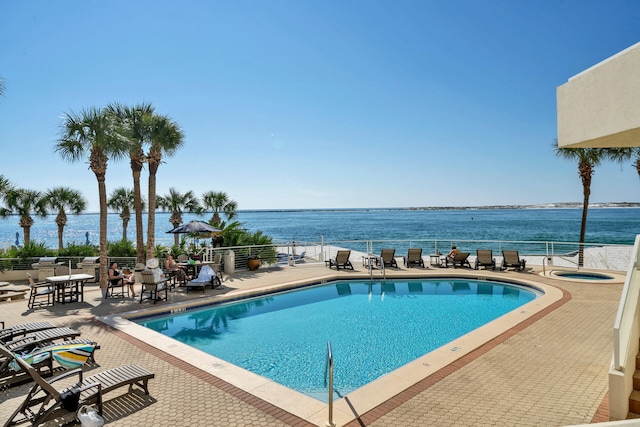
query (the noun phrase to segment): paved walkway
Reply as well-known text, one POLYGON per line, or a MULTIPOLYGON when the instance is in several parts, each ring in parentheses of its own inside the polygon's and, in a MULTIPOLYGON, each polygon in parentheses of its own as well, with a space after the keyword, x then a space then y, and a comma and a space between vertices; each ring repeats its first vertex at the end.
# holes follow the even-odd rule
MULTIPOLYGON (((607 416, 608 369, 612 351, 612 328, 622 284, 598 284, 543 278, 533 273, 500 272, 505 278, 511 275, 558 286, 564 291, 565 298, 551 308, 458 361, 349 424, 379 426, 397 425, 410 426, 439 425, 475 426, 558 426, 605 421, 607 416)), ((125 364, 136 363, 154 372, 156 376, 150 383, 150 397, 139 394, 120 395, 116 392, 107 396, 105 419, 109 426, 306 426, 311 424, 187 364, 102 324, 95 317, 140 308, 140 304, 130 299, 102 301, 98 288, 86 287, 85 302, 27 311, 26 301, 0 302, 0 318, 8 325, 41 320, 78 329, 83 336, 95 339, 102 346, 96 357, 99 366, 89 368, 89 372, 125 364)), ((225 280, 226 290, 207 291, 206 297, 223 292, 227 293, 309 278, 326 276, 330 271, 322 265, 295 266, 236 273, 225 280)), ((28 390, 27 385, 0 391, 0 420, 6 420, 28 390)), ((423 272, 427 275, 443 269, 401 269, 387 269, 387 277, 423 272)), ((201 293, 170 292, 170 302, 202 298, 201 293)), ((354 263, 357 271, 366 272, 361 266, 354 263)), ((340 275, 349 276, 355 273, 341 271, 340 275)))

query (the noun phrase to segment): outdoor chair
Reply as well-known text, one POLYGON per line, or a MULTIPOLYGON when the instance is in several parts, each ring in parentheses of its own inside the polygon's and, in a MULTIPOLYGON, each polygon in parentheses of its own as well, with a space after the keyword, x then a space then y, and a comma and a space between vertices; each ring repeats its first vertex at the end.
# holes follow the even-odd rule
POLYGON ((116 279, 108 279, 107 297, 116 298, 120 297, 124 298, 126 293, 127 298, 129 295, 129 289, 128 284, 125 283, 123 278, 116 279))
POLYGON ((80 336, 80 332, 67 327, 59 327, 33 332, 21 337, 3 343, 8 349, 14 352, 29 352, 35 348, 50 344, 59 340, 69 340, 74 339, 80 336))
POLYGON ((425 266, 424 261, 422 257, 422 248, 409 248, 407 255, 403 257, 405 267, 409 267, 412 265, 417 265, 424 268, 425 266))
POLYGON ((469 262, 468 258, 470 254, 469 252, 459 252, 454 255, 453 259, 448 258, 450 257, 445 257, 445 267, 449 268, 449 264, 453 265, 454 268, 458 267, 466 267, 471 268, 470 262, 469 262))
POLYGON ((338 250, 335 257, 326 262, 326 265, 331 269, 334 265, 338 271, 341 268, 345 269, 349 268, 354 271, 354 268, 352 264, 349 260, 350 255, 351 251, 349 250, 338 250))
POLYGON ((4 342, 13 340, 20 336, 23 336, 27 334, 48 329, 52 329, 56 327, 48 322, 35 322, 27 323, 16 325, 12 327, 6 328, 4 322, 0 321, 1 326, 2 324, 2 329, 0 329, 0 342, 4 342))
POLYGON ((205 264, 200 270, 198 277, 195 279, 186 283, 185 288, 186 286, 187 293, 191 290, 201 290, 204 294, 206 286, 211 286, 212 289, 214 289, 218 286, 222 286, 221 280, 213 269, 209 266, 205 264))
MULTIPOLYGON (((145 395, 149 395, 148 386, 148 381, 155 377, 153 373, 137 365, 129 365, 109 369, 85 378, 81 369, 76 369, 64 373, 49 380, 43 378, 36 369, 20 358, 14 358, 22 371, 26 372, 33 380, 35 384, 26 396, 23 402, 8 419, 5 426, 9 426, 29 421, 33 427, 70 413, 74 413, 84 405, 97 405, 98 413, 102 414, 104 394, 128 385, 130 393, 135 385, 139 387, 145 395), (56 382, 77 376, 73 384, 65 388, 58 388, 56 382)), ((0 346, 0 355, 9 358, 13 355, 4 348, 0 346)), ((68 380, 62 382, 68 385, 68 380)))
POLYGON ((492 250, 482 250, 478 249, 476 258, 475 263, 475 269, 477 270, 481 267, 487 268, 491 267, 492 270, 495 270, 496 266, 496 261, 492 254, 492 250))
POLYGON ((397 268, 398 267, 397 263, 395 259, 395 249, 382 249, 380 256, 376 260, 376 265, 379 266, 383 262, 385 267, 393 267, 397 268))
POLYGON ((28 308, 51 306, 55 305, 55 285, 47 282, 40 282, 36 283, 33 279, 30 273, 27 273, 30 288, 30 292, 28 304, 28 308))
POLYGON ((517 250, 503 250, 502 252, 503 256, 503 260, 501 269, 505 270, 508 268, 513 268, 518 271, 525 270, 526 260, 520 258, 517 250))
POLYGON ((159 300, 167 300, 168 296, 168 289, 166 282, 170 279, 166 278, 156 282, 153 271, 146 270, 141 272, 142 280, 142 289, 140 295, 140 304, 145 300, 152 300, 154 304, 159 300), (160 297, 162 292, 164 292, 164 298, 160 297))

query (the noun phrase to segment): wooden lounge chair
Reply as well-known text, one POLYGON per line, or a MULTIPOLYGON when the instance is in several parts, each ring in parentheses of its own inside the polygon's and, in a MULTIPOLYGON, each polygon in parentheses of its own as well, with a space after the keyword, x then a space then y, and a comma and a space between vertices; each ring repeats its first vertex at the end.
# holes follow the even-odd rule
POLYGON ((344 269, 349 268, 352 270, 354 270, 353 266, 349 259, 351 251, 349 250, 338 250, 335 258, 331 259, 327 262, 329 268, 335 266, 338 271, 341 267, 344 269))
POLYGON ((382 249, 380 256, 376 260, 376 264, 378 267, 382 261, 385 267, 393 267, 397 268, 398 267, 397 263, 395 259, 395 249, 382 249))
POLYGON ((51 305, 51 306, 55 305, 55 285, 47 282, 40 282, 36 283, 33 279, 30 273, 27 273, 27 277, 29 282, 30 292, 28 306, 29 310, 35 307, 42 307, 51 305), (42 300, 46 298, 46 302, 42 300))
POLYGON ((155 281, 153 271, 146 270, 141 272, 142 280, 142 289, 140 295, 140 303, 145 300, 152 300, 154 304, 160 300, 167 300, 168 296, 168 287, 166 283, 170 278, 165 278, 158 282, 155 281), (164 298, 160 297, 162 292, 164 292, 164 298))
POLYGON ((481 267, 487 268, 491 267, 492 270, 495 270, 496 266, 496 261, 492 254, 492 250, 483 250, 477 249, 477 255, 475 263, 475 269, 477 270, 481 267))
POLYGON ((404 266, 409 267, 412 265, 417 265, 424 268, 425 266, 424 261, 422 257, 422 248, 410 248, 407 255, 403 257, 404 261, 404 266))
POLYGON ((457 252, 452 260, 448 257, 445 257, 445 267, 449 268, 448 267, 450 263, 455 268, 458 266, 462 267, 466 266, 471 268, 470 262, 469 262, 468 258, 470 254, 469 252, 457 252))
POLYGON ((5 342, 10 341, 26 334, 44 330, 51 329, 55 328, 55 326, 48 322, 33 322, 16 325, 12 327, 5 328, 4 322, 0 321, 0 325, 2 325, 2 329, 0 329, 0 342, 5 342))
MULTIPOLYGON (((148 381, 155 377, 153 373, 137 365, 130 365, 109 369, 85 378, 81 369, 76 369, 64 373, 49 380, 44 379, 33 367, 20 358, 15 358, 21 370, 28 374, 35 382, 22 404, 16 409, 5 424, 5 427, 28 421, 31 425, 36 426, 70 413, 74 413, 83 405, 97 405, 98 412, 102 415, 103 396, 109 392, 128 385, 130 393, 134 385, 142 389, 144 393, 148 395, 148 381), (66 388, 57 388, 57 381, 77 376, 77 382, 66 388)), ((5 349, 0 347, 0 355, 7 357, 12 357, 5 349)))
POLYGON ((10 350, 14 352, 28 352, 37 347, 40 347, 54 342, 60 340, 69 340, 74 339, 80 336, 80 332, 66 327, 60 327, 37 331, 4 343, 5 346, 10 350))
POLYGON ((516 270, 521 271, 525 269, 526 261, 520 258, 517 250, 503 250, 502 252, 503 256, 503 260, 501 268, 503 271, 510 267, 516 270))
POLYGON ((6 357, 0 354, 0 387, 9 387, 31 381, 31 379, 26 373, 21 370, 16 370, 15 365, 14 358, 19 357, 24 359, 32 366, 36 369, 41 376, 49 376, 54 373, 53 362, 57 361, 61 368, 69 369, 78 367, 86 363, 95 363, 95 351, 101 347, 96 342, 85 339, 75 339, 51 344, 35 348, 29 352, 15 353, 3 344, 0 345, 10 357, 6 357))

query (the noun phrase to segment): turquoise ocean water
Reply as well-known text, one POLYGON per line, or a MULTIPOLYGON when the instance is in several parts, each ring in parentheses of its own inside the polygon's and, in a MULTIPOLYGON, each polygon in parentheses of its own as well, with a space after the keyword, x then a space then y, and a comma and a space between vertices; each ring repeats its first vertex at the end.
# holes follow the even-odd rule
MULTIPOLYGON (((319 242, 322 237, 325 242, 352 240, 488 240, 578 242, 582 210, 575 208, 543 209, 416 210, 396 209, 310 210, 275 211, 240 211, 237 219, 250 231, 261 231, 273 237, 275 242, 319 242)), ((588 216, 586 241, 590 243, 620 244, 632 244, 636 234, 640 234, 640 208, 590 208, 588 216)), ((64 236, 64 242, 86 243, 88 233, 89 242, 97 245, 99 228, 98 214, 86 214, 77 216, 69 216, 64 236)), ((57 247, 57 228, 53 215, 43 219, 35 218, 35 223, 31 229, 31 239, 40 242, 44 241, 49 247, 57 247)), ((0 248, 15 245, 17 232, 19 244, 23 244, 23 232, 19 225, 19 217, 14 216, 0 220, 0 248)), ((165 233, 172 228, 168 213, 157 213, 156 218, 156 243, 168 245, 173 244, 173 235, 165 233)), ((108 214, 108 239, 113 242, 122 238, 122 224, 118 214, 108 214)), ((193 219, 208 220, 210 215, 199 217, 185 213, 184 222, 193 219)), ((135 231, 133 221, 128 226, 128 239, 134 241, 135 231)), ((146 214, 143 221, 146 227, 146 214)))

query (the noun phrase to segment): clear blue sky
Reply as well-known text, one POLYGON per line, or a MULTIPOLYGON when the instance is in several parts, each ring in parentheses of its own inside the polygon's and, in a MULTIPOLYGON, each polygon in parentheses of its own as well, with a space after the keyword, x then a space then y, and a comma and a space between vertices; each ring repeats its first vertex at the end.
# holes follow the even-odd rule
MULTIPOLYGON (((167 1, 3 0, 0 15, 0 71, 7 89, 0 103, 0 141, 3 157, 0 172, 20 187, 42 190, 56 186, 69 186, 85 193, 91 211, 98 211, 96 179, 85 163, 67 164, 53 151, 63 114, 115 102, 132 105, 147 101, 179 123, 185 134, 185 147, 158 169, 158 194, 165 194, 172 186, 183 192, 225 191, 243 209, 451 206, 554 203, 583 200, 576 164, 555 157, 552 147, 557 136, 556 88, 579 72, 640 41, 640 1, 634 0, 449 1, 302 0, 167 1)), ((591 198, 593 202, 640 201, 640 180, 632 166, 607 163, 595 169, 591 198)), ((132 185, 128 162, 108 163, 107 190, 132 185)))

